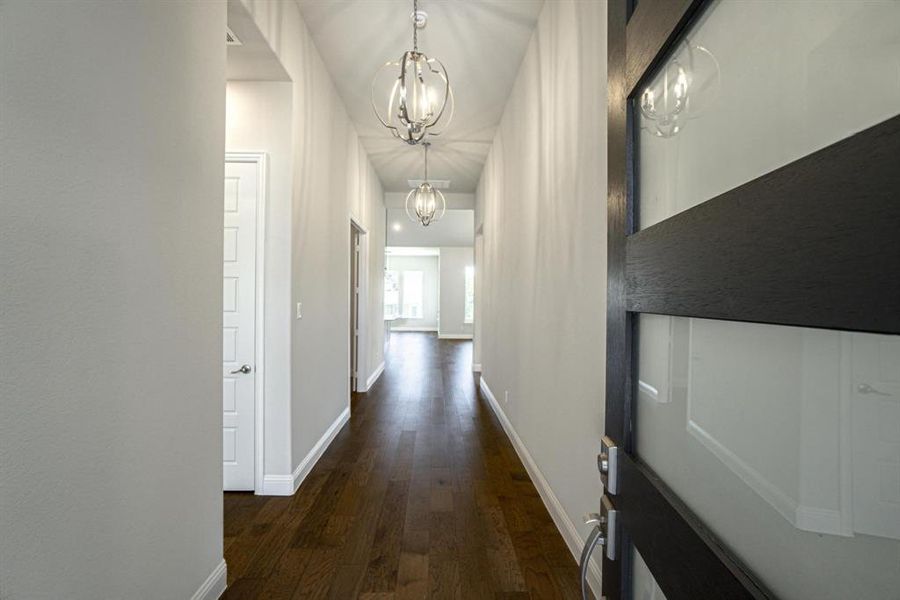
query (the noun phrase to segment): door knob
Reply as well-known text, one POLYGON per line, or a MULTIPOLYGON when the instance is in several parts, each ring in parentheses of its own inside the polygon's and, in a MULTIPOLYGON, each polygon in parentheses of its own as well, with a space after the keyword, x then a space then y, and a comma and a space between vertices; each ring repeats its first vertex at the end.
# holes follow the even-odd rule
POLYGON ((245 374, 249 374, 252 370, 252 369, 249 365, 245 364, 246 365, 243 365, 238 369, 231 371, 231 374, 236 374, 240 373, 245 374))

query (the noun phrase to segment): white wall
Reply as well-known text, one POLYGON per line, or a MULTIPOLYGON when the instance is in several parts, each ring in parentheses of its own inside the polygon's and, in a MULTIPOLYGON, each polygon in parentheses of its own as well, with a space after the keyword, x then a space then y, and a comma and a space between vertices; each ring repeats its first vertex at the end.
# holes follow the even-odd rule
POLYGON ((0 100, 3 124, 0 134, 0 279, 3 283, 0 336, 0 594, 4 598, 190 598, 222 561, 222 432, 221 428, 222 194, 224 139, 225 4, 220 2, 57 3, 7 1, 0 5, 0 100))
POLYGON ((267 159, 266 240, 264 248, 265 268, 265 362, 263 371, 265 386, 265 446, 264 450, 265 474, 285 474, 291 471, 290 405, 291 399, 290 361, 291 285, 291 239, 292 138, 291 134, 292 110, 292 86, 291 82, 231 81, 226 84, 226 152, 265 152, 267 159))
POLYGON ((384 361, 384 338, 385 337, 383 299, 386 235, 385 230, 386 211, 384 207, 382 185, 364 150, 360 145, 358 152, 360 169, 359 186, 360 192, 353 197, 358 202, 351 212, 367 225, 367 233, 361 239, 363 250, 364 264, 361 279, 363 283, 362 298, 367 307, 366 319, 361 330, 360 347, 364 349, 360 356, 359 371, 366 376, 359 379, 364 384, 375 372, 379 371, 384 361))
POLYGON ((475 227, 483 226, 484 259, 479 268, 482 301, 476 316, 482 323, 481 357, 484 378, 501 403, 506 390, 510 401, 502 407, 571 521, 585 537, 589 531, 581 525, 581 515, 599 508, 601 492, 595 461, 603 431, 605 354, 606 230, 606 2, 557 1, 546 2, 479 183, 475 227))
POLYGON ((393 247, 471 247, 474 242, 474 209, 448 209, 442 218, 426 227, 410 220, 404 209, 387 209, 387 245, 393 247))
POLYGON ((425 329, 437 331, 439 324, 439 308, 440 298, 439 294, 440 274, 439 256, 435 255, 428 256, 386 256, 386 270, 395 270, 401 274, 401 304, 403 300, 402 291, 403 284, 402 271, 423 271, 423 315, 421 319, 396 319, 391 324, 391 330, 416 329, 425 329))
POLYGON ((473 336, 473 323, 465 323, 465 268, 474 264, 473 248, 441 247, 440 252, 440 292, 439 315, 439 335, 448 337, 473 336))
MULTIPOLYGON (((366 241, 370 260, 367 281, 377 283, 378 255, 384 253, 377 230, 383 228, 382 189, 296 5, 294 1, 241 0, 293 82, 293 169, 292 206, 291 307, 302 301, 304 318, 291 320, 291 406, 292 468, 296 468, 349 404, 349 243, 351 213, 371 232, 366 241)), ((374 326, 363 347, 380 350, 374 326)), ((378 302, 374 300, 367 314, 375 314, 378 302)), ((369 364, 379 364, 379 356, 368 358, 369 364)))

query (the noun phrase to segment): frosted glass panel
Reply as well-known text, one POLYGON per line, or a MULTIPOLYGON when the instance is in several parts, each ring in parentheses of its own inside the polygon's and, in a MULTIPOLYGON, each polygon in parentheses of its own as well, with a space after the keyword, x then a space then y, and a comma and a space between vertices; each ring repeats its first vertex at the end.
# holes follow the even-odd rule
POLYGON ((642 229, 764 174, 900 113, 900 0, 807 0, 773 1, 720 0, 709 7, 677 47, 650 85, 637 92, 639 223, 642 229))
POLYGON ((900 337, 652 315, 640 315, 637 412, 637 453, 782 600, 879 600, 900 598, 900 337))
POLYGON ((633 546, 632 551, 632 600, 667 600, 639 552, 633 546))

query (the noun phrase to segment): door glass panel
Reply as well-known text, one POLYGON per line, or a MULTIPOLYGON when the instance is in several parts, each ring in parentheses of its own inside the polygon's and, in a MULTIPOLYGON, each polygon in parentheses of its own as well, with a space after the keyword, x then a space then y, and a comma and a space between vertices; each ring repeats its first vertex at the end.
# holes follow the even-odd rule
POLYGON ((666 600, 665 596, 656 581, 642 557, 636 548, 632 547, 632 600, 666 600))
POLYGON ((900 2, 892 0, 800 0, 769 2, 718 0, 705 10, 648 86, 635 92, 635 116, 639 128, 638 153, 639 224, 642 229, 900 113, 900 2))
POLYGON ((898 599, 900 591, 900 337, 781 326, 650 315, 640 315, 636 411, 637 453, 778 597, 787 600, 898 599))

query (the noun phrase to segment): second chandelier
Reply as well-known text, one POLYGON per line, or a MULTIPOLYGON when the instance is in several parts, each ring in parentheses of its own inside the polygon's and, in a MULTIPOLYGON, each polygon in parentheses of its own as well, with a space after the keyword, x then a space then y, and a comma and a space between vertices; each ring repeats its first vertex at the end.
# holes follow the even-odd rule
POLYGON ((420 185, 410 191, 406 198, 405 205, 406 214, 412 221, 420 224, 425 227, 440 220, 446 212, 446 201, 442 192, 431 184, 428 177, 428 151, 430 143, 424 142, 424 178, 420 185))

